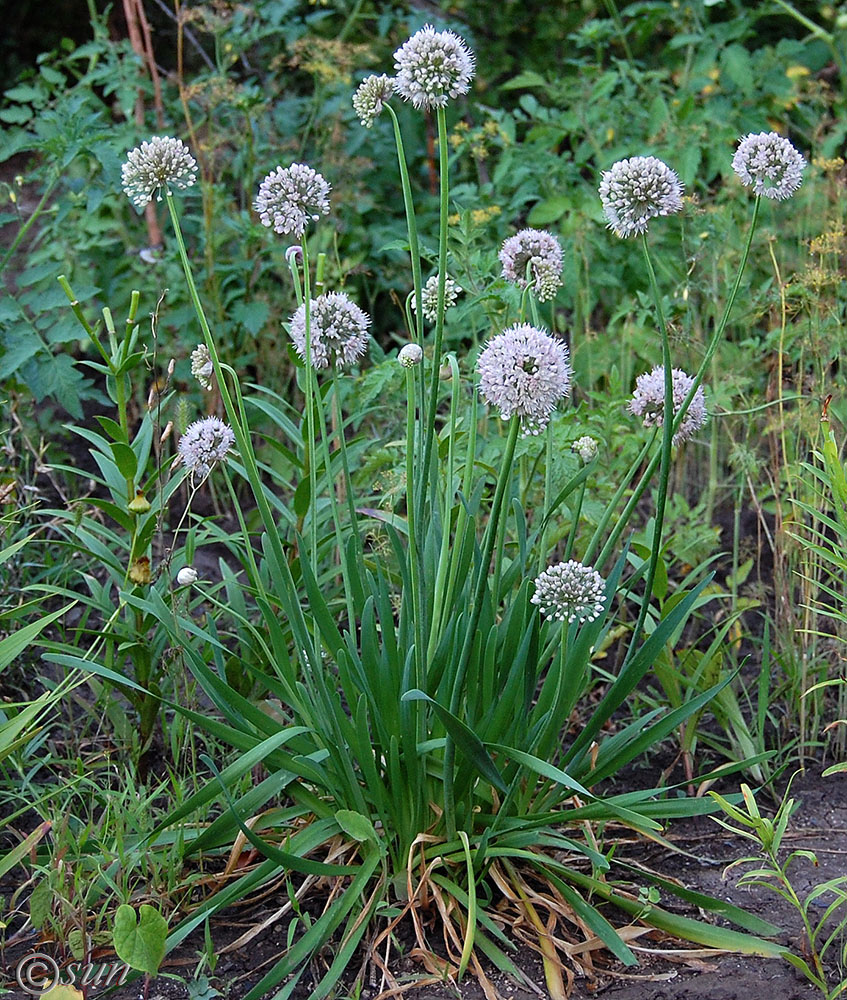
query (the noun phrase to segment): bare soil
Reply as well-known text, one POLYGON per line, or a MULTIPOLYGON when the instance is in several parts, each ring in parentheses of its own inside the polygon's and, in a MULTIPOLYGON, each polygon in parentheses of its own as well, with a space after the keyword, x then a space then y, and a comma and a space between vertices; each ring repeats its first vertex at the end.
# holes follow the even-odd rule
MULTIPOLYGON (((577 1000, 600 996, 615 1000, 802 1000, 822 995, 785 961, 714 952, 652 932, 630 944, 640 963, 636 969, 626 969, 606 953, 594 952, 594 978, 585 977, 575 965, 571 997, 577 1000)), ((801 920, 786 902, 763 889, 739 890, 734 883, 742 868, 723 878, 726 865, 749 852, 749 846, 705 817, 673 824, 666 833, 674 849, 649 841, 633 839, 620 845, 616 856, 682 882, 686 887, 730 901, 784 929, 780 942, 796 954, 804 954, 801 920)), ((791 870, 800 898, 814 885, 847 873, 847 781, 838 776, 822 779, 817 764, 796 779, 790 793, 800 801, 784 841, 785 852, 802 848, 816 853, 819 867, 802 860, 791 870)), ((284 953, 288 928, 285 919, 272 922, 244 948, 229 946, 252 927, 264 923, 286 900, 268 899, 251 911, 226 912, 216 916, 211 928, 218 962, 210 984, 229 1000, 241 1000, 284 953)), ((166 960, 161 975, 146 985, 140 979, 107 993, 88 990, 85 999, 107 995, 114 1000, 189 1000, 188 984, 204 946, 202 933, 190 938, 166 960)), ((535 1000, 549 996, 539 955, 521 944, 514 960, 535 989, 520 985, 487 967, 498 1000, 535 1000)), ((413 988, 403 994, 411 1000, 487 1000, 481 985, 469 974, 462 982, 413 988)), ((402 953, 392 963, 392 972, 400 982, 410 985, 426 971, 402 953)), ((14 984, 14 964, 27 952, 51 950, 34 942, 6 951, 4 982, 14 984)), ((375 969, 367 987, 345 994, 364 1000, 375 1000, 385 987, 375 969)), ((663 896, 661 906, 714 923, 715 917, 679 903, 675 898, 663 896)), ((295 1000, 308 1000, 325 964, 300 982, 292 995, 295 1000)), ((829 965, 831 984, 847 975, 847 969, 829 965)), ((813 918, 821 916, 825 907, 811 907, 813 918)), ((844 940, 832 952, 844 950, 844 940)))

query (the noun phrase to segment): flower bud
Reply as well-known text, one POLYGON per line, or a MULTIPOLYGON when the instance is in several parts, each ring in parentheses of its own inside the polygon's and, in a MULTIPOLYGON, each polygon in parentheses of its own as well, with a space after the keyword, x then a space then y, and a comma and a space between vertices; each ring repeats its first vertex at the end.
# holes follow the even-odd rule
POLYGON ((192 566, 186 566, 179 570, 176 578, 178 586, 191 586, 198 580, 198 572, 192 566))
POLYGON ((398 361, 404 367, 411 368, 420 364, 423 356, 422 348, 417 343, 407 343, 400 351, 398 355, 398 361))
POLYGON ((138 490, 133 500, 128 503, 128 510, 135 515, 139 515, 147 513, 151 509, 151 505, 140 490, 138 490))

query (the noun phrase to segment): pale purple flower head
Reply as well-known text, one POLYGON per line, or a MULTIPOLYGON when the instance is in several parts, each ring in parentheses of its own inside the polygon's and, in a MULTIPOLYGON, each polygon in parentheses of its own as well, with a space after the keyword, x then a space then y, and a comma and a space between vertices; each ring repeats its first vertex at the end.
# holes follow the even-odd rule
MULTIPOLYGON (((421 294, 423 315, 429 322, 433 323, 437 322, 438 275, 433 275, 426 281, 421 294)), ((444 304, 445 310, 450 308, 455 304, 462 289, 453 279, 447 276, 445 282, 444 304)), ((414 295, 411 300, 412 311, 416 311, 416 298, 414 295)))
POLYGON ((531 600, 546 618, 570 623, 575 621, 588 622, 595 620, 603 612, 605 605, 605 582, 596 570, 575 560, 570 560, 554 565, 543 572, 535 579, 535 591, 531 600))
POLYGON ((474 56, 460 37, 450 30, 438 31, 428 24, 410 37, 394 54, 396 74, 395 83, 396 91, 404 100, 412 102, 416 108, 425 109, 445 107, 449 100, 467 93, 474 75, 474 56))
POLYGON ((676 173, 662 161, 652 156, 638 156, 616 162, 608 171, 603 171, 599 192, 608 225, 620 237, 624 238, 641 234, 647 231, 649 221, 653 218, 681 212, 683 205, 682 199, 683 187, 676 173))
POLYGON ((286 168, 278 167, 266 176, 260 186, 254 207, 264 225, 272 228, 277 233, 301 237, 310 221, 317 221, 321 215, 329 212, 329 198, 330 186, 323 176, 304 164, 295 163, 286 168))
POLYGON ((395 79, 386 75, 370 75, 359 86, 352 99, 353 107, 363 126, 367 128, 371 128, 376 118, 381 112, 385 104, 395 92, 395 79))
POLYGON ((514 414, 520 415, 523 434, 538 434, 545 428, 558 402, 570 394, 571 374, 567 344, 544 331, 526 324, 516 324, 491 339, 480 355, 477 364, 480 380, 480 390, 486 402, 499 408, 502 419, 508 419, 514 414))
POLYGON ((531 282, 535 290, 538 301, 542 302, 552 298, 560 286, 563 263, 562 249, 557 239, 550 232, 527 228, 508 238, 504 242, 499 254, 504 279, 524 289, 527 287, 527 267, 529 266, 531 282))
POLYGON ((235 445, 235 437, 231 428, 217 417, 211 416, 191 423, 180 439, 178 447, 179 455, 185 465, 195 479, 202 479, 208 476, 215 464, 224 461, 229 451, 235 445))
MULTIPOLYGON (((643 418, 643 426, 648 427, 662 427, 664 422, 664 405, 665 401, 664 368, 658 365, 650 372, 638 376, 633 397, 628 406, 630 412, 643 418)), ((702 386, 699 385, 673 439, 673 443, 678 444, 690 438, 706 423, 707 417, 705 394, 702 386)), ((676 367, 672 372, 674 415, 678 413, 683 402, 694 383, 695 379, 676 367)))
POLYGON ((753 187, 754 193, 773 199, 784 200, 792 196, 800 187, 806 161, 789 140, 774 132, 748 135, 740 141, 732 162, 733 169, 745 186, 753 187))
POLYGON ((139 211, 143 210, 155 194, 160 201, 163 192, 171 194, 171 188, 186 189, 195 183, 197 165, 187 146, 176 138, 154 136, 129 152, 126 161, 122 166, 122 184, 124 191, 139 211))
MULTIPOLYGON (((332 365, 342 367, 351 365, 365 353, 369 339, 370 317, 344 293, 328 292, 310 301, 310 347, 312 368, 325 369, 332 365)), ((303 302, 293 315, 290 325, 290 335, 299 356, 306 360, 306 308, 303 302)))

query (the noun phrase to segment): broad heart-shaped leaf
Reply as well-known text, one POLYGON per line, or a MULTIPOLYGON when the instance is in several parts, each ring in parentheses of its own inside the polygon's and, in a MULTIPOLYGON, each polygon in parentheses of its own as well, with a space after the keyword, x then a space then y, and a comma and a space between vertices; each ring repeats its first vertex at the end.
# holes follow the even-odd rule
POLYGON ((137 915, 133 907, 123 903, 118 909, 115 916, 113 935, 113 943, 115 951, 119 958, 133 969, 155 975, 158 971, 165 954, 165 946, 167 935, 167 922, 156 909, 148 904, 141 904, 137 915))

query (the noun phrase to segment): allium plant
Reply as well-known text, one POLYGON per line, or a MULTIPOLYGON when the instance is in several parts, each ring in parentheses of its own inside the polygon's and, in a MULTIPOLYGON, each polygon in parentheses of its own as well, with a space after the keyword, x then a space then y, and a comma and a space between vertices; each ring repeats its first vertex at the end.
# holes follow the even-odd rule
POLYGON ((485 401, 498 407, 501 417, 507 421, 514 413, 519 417, 524 434, 538 434, 545 428, 558 403, 570 394, 571 370, 567 346, 564 342, 528 324, 516 324, 495 337, 486 345, 477 362, 480 390, 485 401))
MULTIPOLYGON (((328 292, 310 301, 311 338, 310 363, 316 369, 325 369, 331 366, 347 367, 353 364, 365 354, 369 340, 370 317, 344 293, 328 292)), ((290 334, 296 350, 303 360, 307 361, 306 344, 306 302, 300 305, 291 319, 290 334)))
MULTIPOLYGON (((425 318, 432 323, 437 322, 439 311, 438 307, 439 283, 439 275, 433 275, 427 281, 422 291, 422 311, 425 318)), ((458 283, 448 276, 444 280, 443 306, 445 310, 455 305, 462 290, 458 283)), ((418 308, 414 296, 411 300, 411 307, 415 312, 418 308)))
POLYGON ((175 138, 155 136, 129 152, 122 168, 122 180, 124 191, 139 211, 145 208, 155 195, 160 201, 163 193, 170 194, 172 188, 183 190, 193 185, 196 179, 196 161, 184 143, 175 138))
POLYGON ((662 161, 652 156, 637 156, 615 163, 609 170, 603 172, 599 191, 603 208, 609 227, 620 237, 630 237, 645 233, 651 219, 680 212, 683 207, 682 197, 683 191, 682 185, 676 173, 662 161))
POLYGON ((460 37, 450 30, 438 31, 428 25, 418 31, 394 53, 396 73, 395 88, 400 97, 421 109, 443 108, 449 100, 468 93, 474 74, 474 56, 460 37))
MULTIPOLYGON (((258 674, 274 699, 272 713, 237 693, 207 661, 222 648, 215 628, 189 617, 177 602, 136 601, 138 608, 158 614, 220 719, 176 709, 237 749, 241 755, 211 782, 170 817, 175 825, 222 792, 228 810, 187 840, 193 851, 225 849, 240 835, 266 860, 197 906, 171 934, 174 944, 212 913, 272 879, 286 877, 292 894, 304 875, 332 886, 325 907, 243 1000, 256 1000, 285 981, 289 994, 322 950, 336 955, 314 987, 315 996, 329 995, 365 935, 392 992, 403 989, 385 956, 398 920, 410 913, 418 948, 455 980, 471 967, 490 993, 479 952, 520 981, 502 921, 535 928, 550 997, 565 998, 562 968, 582 962, 580 943, 597 935, 620 961, 633 966, 636 957, 602 912, 607 901, 632 917, 704 944, 776 955, 778 947, 722 927, 687 920, 638 899, 614 882, 614 860, 585 829, 612 822, 656 834, 662 818, 702 808, 652 788, 618 797, 602 782, 705 705, 720 684, 665 715, 652 714, 610 735, 603 728, 704 601, 708 578, 682 586, 647 630, 668 489, 672 442, 695 403, 715 339, 681 401, 674 394, 669 338, 647 240, 648 222, 681 209, 681 185, 672 169, 653 157, 637 157, 612 167, 601 183, 608 219, 620 236, 640 235, 657 312, 663 379, 661 446, 650 436, 589 536, 581 507, 598 459, 584 442, 584 463, 556 496, 549 489, 541 511, 524 508, 523 478, 540 474, 515 457, 518 437, 562 421, 571 440, 576 417, 566 410, 572 375, 565 340, 518 315, 486 344, 475 367, 442 350, 447 284, 448 171, 445 104, 469 89, 474 59, 458 36, 427 27, 397 50, 396 91, 420 109, 434 109, 439 141, 439 230, 434 335, 425 342, 420 245, 400 125, 390 103, 382 103, 394 130, 407 222, 415 303, 414 330, 398 356, 406 387, 404 491, 392 510, 377 510, 354 498, 347 439, 357 400, 340 366, 347 337, 365 338, 368 324, 335 292, 312 298, 313 283, 322 283, 320 255, 314 277, 305 224, 326 212, 326 190, 308 166, 264 185, 256 207, 278 234, 300 236, 300 251, 288 257, 300 306, 290 327, 304 363, 298 374, 306 411, 296 421, 292 405, 258 396, 255 406, 276 424, 273 445, 291 457, 303 480, 279 496, 265 462, 260 466, 237 374, 222 364, 193 277, 173 197, 166 195, 182 263, 243 475, 255 505, 256 529, 241 521, 245 588, 256 605, 242 622, 253 643, 243 667, 258 674), (619 588, 641 595, 639 616, 620 670, 591 701, 593 653, 614 641, 619 588), (653 544, 647 567, 620 545, 651 485, 657 486, 653 544), (436 958, 420 909, 429 899, 441 917, 448 956, 436 958), (260 762, 270 777, 242 796, 239 782, 260 762), (374 524, 384 527, 388 546, 364 544, 374 524), (566 540, 551 530, 562 514, 572 524, 566 540), (497 461, 482 460, 482 447, 499 438, 497 461), (575 735, 562 728, 578 705, 581 725, 575 735), (263 808, 284 793, 284 810, 263 808), (340 574, 343 597, 331 589, 340 574)), ((749 930, 773 929, 715 900, 710 903, 749 930)), ((740 271, 715 336, 721 336, 740 283, 740 271)), ((363 116, 372 126, 377 102, 371 93, 363 116)), ((533 309, 541 281, 525 295, 533 309)))
POLYGON ((799 188, 802 182, 802 174, 807 164, 804 158, 789 140, 773 132, 746 135, 740 142, 732 161, 732 168, 745 186, 752 187, 756 195, 762 195, 771 199, 784 200, 790 198, 799 188))
POLYGON ((329 200, 330 186, 322 176, 307 165, 295 163, 286 168, 278 167, 269 173, 261 183, 254 206, 263 224, 279 234, 291 235, 297 238, 302 237, 309 222, 317 220, 329 212, 329 200))
POLYGON ((553 298, 562 282, 563 255, 561 246, 556 238, 548 232, 531 229, 525 229, 505 240, 499 254, 503 276, 508 281, 524 289, 530 285, 534 287, 539 303, 553 298))
MULTIPOLYGON (((656 367, 650 372, 638 376, 633 397, 628 406, 631 413, 642 418, 644 427, 662 427, 664 422, 665 402, 665 375, 663 367, 656 367)), ((697 386, 685 412, 681 417, 673 437, 673 443, 678 444, 690 438, 705 425, 707 418, 705 395, 702 386, 697 386)), ((672 373, 673 403, 674 413, 678 413, 683 403, 694 386, 694 379, 679 368, 673 368, 672 373)))

